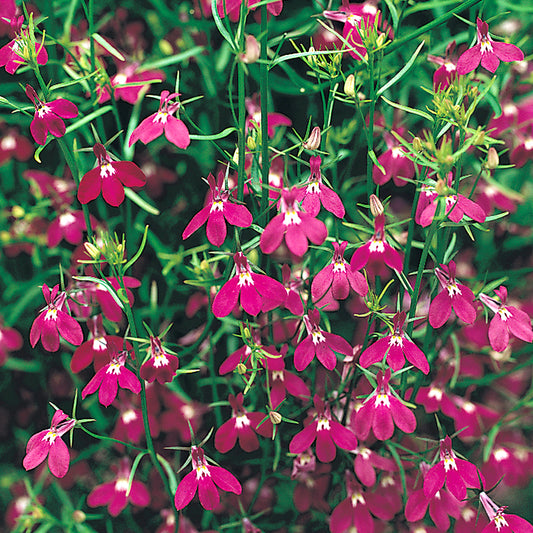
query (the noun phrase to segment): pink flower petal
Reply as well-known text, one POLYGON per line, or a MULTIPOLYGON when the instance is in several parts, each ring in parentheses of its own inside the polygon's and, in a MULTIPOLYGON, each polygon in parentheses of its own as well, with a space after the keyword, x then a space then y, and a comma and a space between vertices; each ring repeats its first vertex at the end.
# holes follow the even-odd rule
POLYGON ((191 220, 183 232, 182 237, 183 239, 187 239, 189 237, 206 222, 209 216, 211 207, 212 204, 208 204, 197 213, 191 220))
POLYGON ((80 203, 85 204, 97 198, 101 191, 102 182, 99 168, 95 168, 86 173, 82 178, 79 186, 77 196, 80 203))
POLYGON ((317 421, 315 421, 307 426, 293 437, 289 444, 289 449, 290 453, 301 453, 308 449, 311 446, 315 439, 317 434, 317 421))
POLYGON ((176 145, 178 148, 185 149, 190 145, 190 139, 189 132, 185 124, 180 120, 169 115, 166 125, 164 126, 164 130, 167 140, 176 145))
POLYGON ((121 182, 113 175, 109 175, 103 179, 102 184, 102 195, 104 199, 108 204, 112 206, 117 207, 123 203, 125 197, 124 188, 121 182))
POLYGON ((57 437, 51 445, 48 457, 48 465, 51 473, 58 478, 64 477, 68 473, 70 457, 67 446, 61 438, 57 437))
POLYGON ((76 105, 69 101, 61 98, 47 103, 46 106, 54 113, 60 117, 68 119, 74 118, 78 116, 78 109, 76 105))
POLYGON ((212 312, 218 319, 229 315, 237 303, 241 288, 238 284, 238 276, 234 276, 220 288, 213 301, 212 308, 212 312))
POLYGON ((457 62, 457 72, 460 76, 468 73, 476 69, 480 63, 482 54, 481 53, 481 46, 482 45, 478 44, 463 53, 459 58, 457 62))
POLYGON ((193 498, 195 494, 198 487, 198 483, 196 471, 194 470, 189 473, 183 478, 178 486, 175 494, 174 503, 177 510, 181 510, 189 504, 193 498))

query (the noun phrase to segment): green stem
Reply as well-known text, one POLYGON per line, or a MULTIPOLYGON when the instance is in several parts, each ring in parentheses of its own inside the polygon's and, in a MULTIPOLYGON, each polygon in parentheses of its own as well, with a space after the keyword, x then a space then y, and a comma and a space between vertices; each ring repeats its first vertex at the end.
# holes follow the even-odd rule
MULTIPOLYGON (((236 59, 237 63, 238 89, 238 201, 242 202, 244 197, 245 169, 245 153, 246 147, 245 138, 246 134, 245 130, 246 122, 245 91, 245 78, 244 65, 237 55, 236 59)), ((239 54, 244 52, 244 31, 247 3, 242 1, 241 8, 239 26, 239 47, 238 45, 239 54)))
POLYGON ((373 151, 373 139, 374 119, 375 105, 376 101, 375 90, 376 84, 379 84, 379 80, 374 80, 374 52, 369 50, 368 59, 369 86, 370 92, 369 98, 370 102, 369 115, 369 122, 367 130, 366 128, 367 138, 367 196, 369 199, 374 190, 373 175, 373 166, 374 164, 369 153, 373 151))
MULTIPOLYGON (((260 209, 261 219, 260 224, 266 223, 267 215, 269 192, 269 170, 270 166, 269 157, 268 126, 268 96, 269 92, 268 73, 268 65, 266 61, 260 64, 260 95, 261 117, 261 158, 262 186, 260 209)), ((267 54, 268 46, 268 17, 266 3, 261 8, 261 57, 266 60, 268 58, 267 54)))

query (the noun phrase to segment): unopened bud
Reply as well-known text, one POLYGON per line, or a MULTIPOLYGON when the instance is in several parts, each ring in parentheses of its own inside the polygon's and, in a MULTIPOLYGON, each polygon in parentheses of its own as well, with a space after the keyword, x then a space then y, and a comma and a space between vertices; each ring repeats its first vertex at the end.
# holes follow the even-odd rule
POLYGON ((487 161, 486 165, 488 169, 492 170, 496 168, 499 164, 499 157, 497 152, 495 148, 494 147, 490 147, 488 151, 487 157, 487 161))
POLYGON ((89 242, 84 242, 84 247, 86 252, 92 259, 96 260, 100 258, 101 253, 99 249, 93 244, 89 242))
POLYGON ((346 79, 346 80, 344 84, 344 93, 348 96, 352 98, 355 98, 355 78, 354 74, 350 74, 346 79))
POLYGON ((11 215, 15 218, 22 218, 25 214, 25 210, 20 206, 16 205, 12 207, 11 211, 11 215))
POLYGON ((377 46, 379 47, 383 46, 386 40, 386 34, 384 33, 380 33, 376 41, 377 46))
POLYGON ((383 205, 377 196, 373 194, 371 194, 369 200, 371 213, 375 217, 384 213, 384 209, 383 205))
POLYGON ((309 137, 303 144, 303 148, 310 150, 319 150, 321 143, 321 128, 317 126, 313 128, 309 137))
POLYGON ((83 511, 79 510, 75 510, 72 515, 73 521, 76 523, 81 523, 85 522, 86 518, 86 514, 83 511))
POLYGON ((247 371, 246 365, 242 363, 238 363, 236 369, 239 375, 244 375, 247 371))
POLYGON ((483 131, 478 131, 475 135, 473 144, 477 146, 486 144, 485 143, 485 132, 483 131))
POLYGON ((252 135, 251 135, 247 137, 246 142, 247 148, 251 151, 255 151, 257 147, 257 145, 255 139, 252 135))
POLYGON ((238 148, 236 148, 234 153, 232 159, 235 165, 238 165, 239 161, 239 152, 238 148))
POLYGON ((260 55, 260 47, 259 43, 256 38, 252 35, 248 35, 246 38, 245 47, 245 52, 241 55, 241 59, 244 63, 249 64, 255 63, 259 59, 260 55))
POLYGON ((435 190, 439 196, 444 196, 448 188, 447 185, 444 180, 443 180, 439 178, 435 186, 435 190))
POLYGON ((271 424, 277 425, 281 423, 282 421, 282 415, 279 413, 275 411, 270 411, 269 415, 270 421, 273 423, 271 424))
POLYGON ((414 136, 412 144, 414 152, 418 152, 422 151, 423 148, 421 140, 418 136, 414 136))
MULTIPOLYGON (((317 62, 317 56, 315 55, 309 55, 308 57, 308 61, 311 66, 316 66, 317 62)), ((314 54, 314 52, 316 52, 315 48, 312 45, 308 50, 310 54, 314 54)))
POLYGON ((251 333, 248 327, 244 327, 243 330, 243 336, 244 340, 249 342, 253 340, 252 337, 251 333))

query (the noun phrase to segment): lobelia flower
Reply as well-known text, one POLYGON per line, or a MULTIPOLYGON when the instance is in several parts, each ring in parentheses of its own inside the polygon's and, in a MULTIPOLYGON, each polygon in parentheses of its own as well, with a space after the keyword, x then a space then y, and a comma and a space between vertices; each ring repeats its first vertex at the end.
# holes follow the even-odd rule
MULTIPOLYGON (((245 104, 248 115, 246 119, 245 127, 247 132, 254 128, 260 129, 261 119, 261 110, 259 96, 258 94, 254 94, 251 98, 245 98, 245 104)), ((267 113, 267 133, 270 138, 274 137, 275 131, 274 127, 281 126, 291 126, 292 122, 291 119, 284 115, 279 113, 267 113)))
MULTIPOLYGON (((426 497, 423 486, 410 492, 405 509, 405 517, 408 522, 416 522, 423 519, 429 506, 430 517, 441 531, 447 531, 450 526, 449 515, 456 519, 460 517, 460 503, 458 499, 445 489, 440 489, 431 497, 426 497)), ((428 473, 431 467, 428 463, 422 462, 420 465, 420 470, 423 477, 428 473)))
MULTIPOLYGON (((63 239, 72 244, 77 245, 83 243, 83 234, 87 229, 86 223, 83 211, 79 210, 72 210, 69 206, 63 205, 56 210, 56 217, 49 225, 47 231, 47 244, 49 248, 55 248, 63 239)), ((93 227, 98 226, 98 222, 91 214, 90 219, 93 227)))
POLYGON ((325 368, 332 371, 336 367, 337 359, 335 353, 340 353, 346 356, 352 356, 353 350, 349 343, 340 336, 321 330, 319 326, 320 320, 320 312, 316 309, 311 309, 303 318, 304 323, 308 334, 306 338, 299 343, 295 350, 294 357, 294 362, 296 370, 301 371, 305 370, 315 355, 325 368))
POLYGON ((6 362, 8 355, 9 351, 16 351, 22 348, 23 343, 23 339, 20 333, 16 329, 4 326, 0 316, 0 367, 6 362))
POLYGON ((112 353, 110 357, 110 362, 99 370, 96 373, 82 391, 82 399, 91 394, 99 390, 99 402, 103 405, 107 407, 115 400, 119 387, 127 389, 136 394, 141 391, 141 384, 136 375, 124 365, 129 354, 126 349, 118 353, 112 353))
POLYGON ((494 291, 499 298, 500 302, 483 293, 479 295, 480 300, 490 309, 495 313, 493 318, 490 323, 488 333, 491 346, 496 352, 503 352, 509 344, 510 332, 516 337, 526 342, 533 342, 533 332, 529 315, 523 311, 513 306, 506 305, 507 297, 507 290, 505 286, 501 286, 494 291))
POLYGON ((33 144, 24 136, 19 133, 18 129, 10 127, 6 130, 1 123, 0 126, 1 130, 0 135, 0 165, 14 158, 18 161, 26 161, 33 155, 33 144))
POLYGON ((23 460, 23 466, 27 471, 36 467, 40 464, 48 457, 48 466, 51 473, 58 478, 64 477, 68 472, 70 457, 68 449, 61 437, 73 428, 77 420, 71 419, 62 411, 58 409, 55 412, 52 419, 50 428, 39 432, 31 437, 28 442, 26 448, 26 454, 23 460))
POLYGON ((48 102, 41 101, 32 86, 26 85, 25 93, 35 106, 35 114, 30 126, 30 130, 35 142, 43 146, 46 142, 47 134, 50 133, 56 137, 62 137, 65 133, 66 127, 62 119, 73 118, 78 117, 78 109, 76 105, 65 99, 61 98, 48 102))
POLYGON ((364 402, 360 408, 352 413, 352 426, 357 436, 362 440, 366 440, 372 427, 375 438, 379 440, 387 440, 391 438, 393 434, 395 425, 405 433, 412 433, 416 428, 416 419, 412 411, 393 395, 389 383, 391 376, 391 371, 388 367, 386 372, 379 371, 377 378, 377 385, 374 391, 364 402))
POLYGON ((518 516, 505 513, 507 506, 499 506, 492 501, 486 493, 483 490, 479 495, 480 501, 490 521, 488 525, 484 527, 481 533, 533 533, 533 524, 518 516))
POLYGON ((233 256, 236 268, 236 275, 228 280, 220 289, 213 300, 212 309, 214 315, 219 318, 229 315, 239 301, 243 309, 252 316, 256 316, 261 310, 272 309, 282 304, 286 298, 286 291, 281 283, 265 275, 253 273, 246 257, 242 252, 238 252, 233 256))
POLYGON ((350 265, 353 271, 357 271, 364 268, 371 274, 383 276, 387 274, 385 265, 401 273, 403 266, 403 259, 401 254, 390 245, 387 241, 385 230, 385 218, 384 214, 378 214, 375 219, 374 224, 375 229, 372 238, 364 244, 355 250, 350 261, 350 265))
MULTIPOLYGON (((115 439, 136 444, 141 442, 145 434, 142 411, 143 410, 132 402, 138 403, 139 396, 129 395, 130 399, 125 391, 121 390, 117 400, 114 404, 117 408, 119 412, 115 425, 111 433, 111 437, 115 439)), ((157 417, 153 416, 150 404, 148 407, 148 417, 151 437, 156 438, 159 434, 159 423, 157 417)), ((123 445, 114 442, 116 449, 123 450, 123 445)))
POLYGON ((321 160, 320 156, 310 156, 310 168, 311 172, 306 186, 298 189, 297 200, 302 202, 302 206, 305 212, 311 216, 316 217, 319 213, 321 204, 328 211, 332 213, 339 218, 343 218, 345 214, 345 209, 342 201, 335 191, 328 187, 323 182, 320 166, 321 166, 321 160))
POLYGON ((74 352, 71 360, 70 367, 73 373, 77 373, 86 368, 92 363, 94 363, 94 369, 97 371, 108 363, 111 352, 119 352, 123 349, 131 350, 132 346, 129 342, 118 336, 112 335, 107 335, 103 326, 103 318, 101 314, 88 318, 87 323, 91 338, 81 344, 74 352))
POLYGON ((524 58, 524 54, 518 47, 513 44, 493 41, 489 34, 489 29, 488 24, 477 17, 477 44, 463 53, 459 58, 457 62, 457 73, 461 75, 467 74, 477 68, 479 64, 490 72, 494 73, 498 67, 501 61, 507 62, 516 61, 522 61, 524 58))
POLYGON ((206 232, 209 242, 215 246, 220 247, 224 242, 227 234, 226 221, 231 225, 244 228, 248 227, 252 224, 253 218, 249 210, 243 205, 237 204, 230 201, 231 193, 224 185, 224 172, 219 172, 217 182, 211 172, 208 176, 207 181, 210 187, 211 197, 204 207, 193 217, 183 232, 182 238, 186 239, 189 237, 207 221, 206 232))
POLYGON ((179 148, 186 149, 190 143, 190 138, 188 130, 185 124, 179 119, 173 116, 180 106, 179 102, 172 103, 172 99, 180 95, 177 93, 173 93, 166 90, 161 92, 159 110, 145 119, 135 128, 130 137, 129 142, 129 147, 139 140, 146 144, 150 142, 164 133, 168 141, 174 144, 179 148))
POLYGON ((287 296, 284 307, 297 317, 304 315, 304 310, 302 298, 307 299, 307 294, 302 290, 305 282, 304 275, 308 275, 308 271, 303 271, 295 272, 293 276, 291 272, 291 267, 285 263, 282 267, 282 280, 287 292, 287 296))
POLYGON ((376 468, 390 472, 395 472, 398 468, 396 464, 392 458, 388 458, 380 455, 372 449, 363 446, 359 446, 355 451, 354 468, 354 472, 363 485, 369 487, 373 487, 376 483, 377 478, 375 470, 376 468))
MULTIPOLYGON (((24 17, 22 16, 12 18, 9 22, 11 29, 15 34, 16 38, 0 48, 0 67, 5 67, 6 72, 10 74, 14 74, 20 66, 27 64, 32 54, 28 48, 29 43, 29 38, 27 30, 22 30, 22 26, 24 17)), ((35 55, 38 65, 45 65, 48 60, 48 54, 42 42, 35 42, 35 55)))
POLYGON ((142 365, 140 369, 140 378, 152 384, 156 379, 161 384, 172 381, 179 366, 179 360, 177 356, 165 352, 159 337, 150 336, 150 347, 148 351, 149 357, 142 365))
POLYGON ((393 333, 386 335, 367 348, 360 356, 359 363, 363 368, 367 368, 371 365, 381 361, 386 353, 386 362, 394 372, 400 370, 405 365, 405 357, 412 364, 426 375, 429 371, 429 364, 425 355, 406 335, 403 328, 406 318, 406 312, 398 312, 394 315, 393 322, 393 333))
POLYGON ((448 265, 441 264, 438 268, 435 269, 435 273, 443 290, 434 298, 429 307, 429 319, 430 325, 434 328, 438 328, 445 324, 451 314, 452 308, 461 320, 469 324, 473 324, 476 317, 476 310, 474 306, 474 294, 469 288, 457 282, 455 277, 456 269, 456 264, 452 259, 448 265))
POLYGON ((347 494, 347 498, 343 500, 334 508, 330 518, 330 529, 331 533, 343 533, 353 530, 368 533, 373 533, 375 525, 366 501, 364 491, 361 486, 356 480, 352 472, 346 470, 345 475, 345 485, 347 494))
POLYGON ((447 45, 444 58, 431 55, 428 55, 428 60, 441 66, 435 71, 433 78, 433 83, 434 91, 445 90, 454 82, 457 77, 456 41, 454 40, 447 45))
POLYGON ((310 448, 294 457, 291 479, 296 481, 297 483, 293 493, 293 500, 295 508, 301 513, 305 513, 311 508, 319 510, 323 512, 329 512, 330 507, 326 500, 329 490, 331 465, 322 463, 316 464, 316 459, 310 448))
POLYGON ((105 201, 110 205, 116 207, 123 202, 125 197, 124 186, 131 187, 142 187, 146 182, 146 177, 140 168, 134 163, 130 161, 113 161, 102 144, 96 143, 93 148, 94 153, 97 158, 97 167, 87 172, 82 178, 79 185, 77 196, 81 204, 86 204, 92 200, 96 199, 101 193, 105 201))
POLYGON ((272 423, 268 418, 265 422, 261 424, 267 415, 259 412, 248 412, 243 406, 243 394, 239 393, 236 397, 230 393, 228 400, 233 410, 232 417, 219 427, 215 434, 215 447, 221 453, 226 453, 232 449, 238 440, 240 447, 246 452, 251 452, 259 448, 259 442, 256 433, 268 438, 272 438, 273 427, 272 423))
POLYGON ((338 309, 338 300, 345 300, 349 296, 351 289, 361 296, 365 296, 368 292, 368 285, 364 276, 358 271, 353 269, 343 257, 348 242, 344 241, 341 243, 333 242, 334 254, 331 262, 316 274, 311 285, 311 292, 313 303, 322 306, 324 310, 334 310, 338 309))
POLYGON ((193 470, 183 478, 177 488, 174 501, 176 509, 179 511, 188 505, 198 490, 200 502, 204 509, 208 510, 213 510, 219 505, 220 501, 219 489, 240 495, 242 491, 242 487, 237 478, 227 470, 221 467, 209 465, 205 458, 203 449, 196 446, 191 446, 191 455, 193 470))
POLYGON ((94 488, 87 497, 87 504, 91 507, 107 505, 109 514, 114 517, 118 516, 126 507, 129 501, 133 504, 140 507, 145 507, 149 505, 151 499, 150 494, 145 484, 137 480, 133 480, 130 487, 131 468, 130 461, 126 456, 121 459, 118 469, 114 464, 111 468, 116 472, 116 476, 114 480, 110 482, 104 483, 94 488))
POLYGON ((424 481, 424 493, 427 498, 432 498, 446 483, 446 487, 453 496, 459 500, 465 499, 467 495, 466 487, 473 488, 481 488, 480 483, 480 479, 484 484, 484 478, 475 465, 465 460, 459 459, 453 451, 452 446, 451 438, 447 436, 440 441, 440 461, 433 466, 426 474, 424 481))
POLYGON ((80 324, 64 310, 67 294, 63 291, 59 294, 59 285, 55 285, 51 292, 47 285, 43 284, 42 289, 44 298, 47 304, 41 311, 37 318, 33 322, 30 332, 30 344, 34 348, 40 338, 44 349, 50 352, 54 352, 58 350, 60 345, 60 336, 72 344, 79 345, 83 342, 83 333, 80 324))
POLYGON ((452 182, 452 173, 450 172, 447 177, 446 183, 440 179, 437 181, 427 179, 427 183, 422 185, 421 191, 415 215, 415 222, 419 224, 423 227, 427 227, 431 224, 436 213, 439 202, 444 202, 444 212, 451 221, 457 223, 461 222, 464 216, 466 215, 477 222, 483 223, 486 218, 486 214, 482 207, 473 201, 463 195, 457 193, 451 188, 452 182))
POLYGON ((330 407, 315 394, 314 399, 314 404, 316 411, 316 415, 313 421, 293 437, 289 444, 289 452, 298 454, 303 452, 309 448, 316 439, 316 453, 319 460, 324 463, 332 462, 336 456, 336 446, 346 450, 354 450, 357 446, 357 439, 353 432, 332 418, 330 407))
POLYGON ((311 393, 303 379, 293 373, 286 370, 283 357, 272 357, 264 359, 264 361, 269 373, 269 382, 271 387, 270 394, 270 399, 272 404, 272 408, 275 409, 285 400, 287 393, 303 400, 307 400, 311 398, 311 393))
POLYGON ((308 240, 317 245, 323 244, 327 236, 327 229, 324 223, 305 212, 300 210, 298 203, 298 189, 282 189, 279 201, 279 213, 268 223, 260 237, 260 246, 263 253, 270 254, 277 250, 284 237, 288 249, 298 257, 302 257, 308 250, 308 240))
POLYGON ((378 9, 376 0, 368 0, 360 4, 351 4, 346 0, 342 0, 342 10, 336 11, 324 11, 323 14, 327 19, 344 22, 343 33, 343 37, 354 50, 348 50, 348 53, 357 60, 361 60, 368 53, 363 44, 361 33, 367 29, 372 28, 376 28, 385 32, 388 37, 392 38, 393 33, 387 22, 382 19, 381 13, 378 9))
MULTIPOLYGON (((379 156, 377 160, 383 168, 384 172, 375 164, 373 168, 373 179, 374 183, 381 185, 385 184, 392 178, 395 185, 399 187, 406 185, 409 179, 413 178, 415 174, 415 166, 413 161, 407 157, 406 152, 397 139, 387 132, 384 132, 383 136, 388 148, 384 153, 379 156)), ((397 129, 401 135, 403 132, 403 128, 397 129)))

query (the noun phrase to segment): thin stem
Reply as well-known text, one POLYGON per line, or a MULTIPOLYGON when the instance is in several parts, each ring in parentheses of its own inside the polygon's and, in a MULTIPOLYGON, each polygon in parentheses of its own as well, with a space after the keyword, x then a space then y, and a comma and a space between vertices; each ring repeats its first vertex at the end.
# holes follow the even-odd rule
MULTIPOLYGON (((262 187, 260 208, 261 218, 260 224, 266 223, 268 203, 269 193, 269 171, 270 167, 269 156, 268 127, 268 96, 269 92, 268 73, 268 65, 266 61, 260 64, 260 89, 261 123, 261 159, 262 187)), ((268 47, 268 22, 267 7, 265 3, 261 8, 261 57, 266 60, 268 47)))

